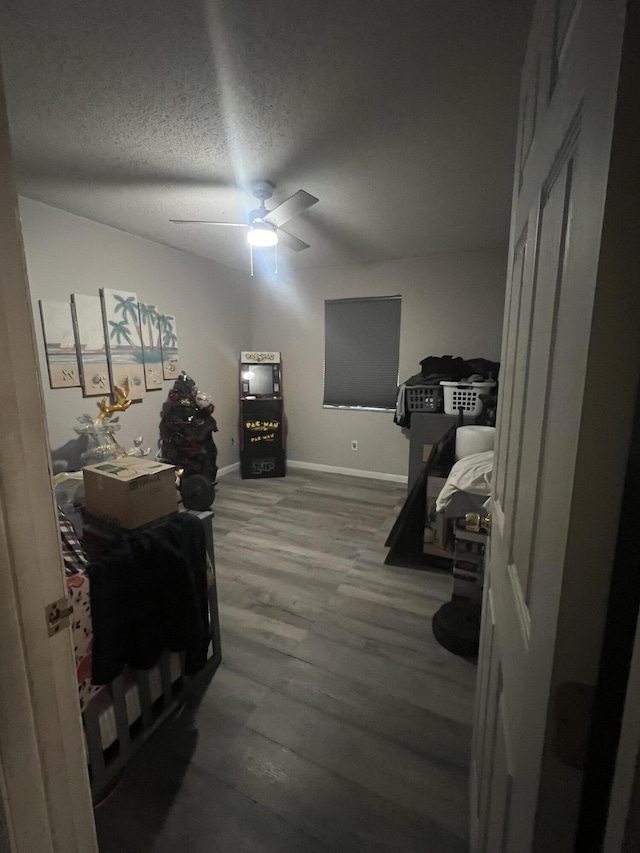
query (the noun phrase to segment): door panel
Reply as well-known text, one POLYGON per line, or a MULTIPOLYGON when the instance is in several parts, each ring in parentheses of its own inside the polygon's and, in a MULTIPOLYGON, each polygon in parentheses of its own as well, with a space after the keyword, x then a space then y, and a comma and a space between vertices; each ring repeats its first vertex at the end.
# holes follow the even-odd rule
POLYGON ((574 24, 577 19, 581 0, 556 0, 554 14, 553 40, 551 74, 550 80, 551 84, 551 96, 559 78, 564 58, 568 51, 574 24))
POLYGON ((504 696, 502 692, 498 701, 498 711, 496 721, 495 749, 493 763, 492 785, 490 795, 491 807, 486 826, 486 841, 484 849, 488 853, 504 853, 506 844, 508 827, 505 818, 508 815, 513 786, 513 778, 506 736, 506 731, 504 707, 504 696))
MULTIPOLYGON (((510 513, 514 511, 522 444, 522 434, 524 426, 524 414, 526 399, 526 379, 530 355, 532 304, 534 281, 526 233, 523 238, 523 257, 522 274, 520 278, 519 307, 517 326, 517 343, 514 355, 514 373, 512 399, 508 417, 511 428, 505 431, 507 438, 506 458, 510 459, 509 472, 505 471, 503 487, 495 490, 496 498, 501 504, 505 512, 510 513)), ((506 548, 511 549, 510 540, 506 548)))
MULTIPOLYGON (((504 310, 508 321, 505 326, 505 345, 506 363, 500 383, 500 393, 502 400, 502 418, 513 417, 514 383, 514 377, 517 358, 516 354, 519 342, 522 294, 522 283, 524 272, 526 245, 526 234, 524 234, 516 248, 508 300, 504 310)), ((503 496, 505 492, 506 469, 503 464, 495 467, 494 476, 494 493, 503 496)), ((495 450, 497 459, 508 458, 510 437, 509 432, 500 432, 495 450)))
POLYGON ((585 565, 586 542, 614 539, 614 506, 609 507, 608 527, 584 529, 584 481, 590 466, 584 443, 601 424, 589 394, 590 371, 607 361, 606 347, 593 336, 594 323, 610 309, 598 303, 598 292, 606 287, 598 271, 625 8, 624 0, 540 0, 536 6, 522 84, 507 300, 506 304, 492 504, 493 521, 487 562, 473 747, 471 836, 473 853, 528 853, 535 850, 569 852, 576 825, 581 781, 579 769, 563 765, 555 754, 554 691, 565 680, 581 680, 597 668, 606 596, 580 592, 584 577, 591 571, 591 588, 606 589, 607 565, 585 565), (575 636, 573 625, 592 625, 589 635, 575 636))
MULTIPOLYGON (((512 445, 514 458, 507 458, 507 467, 514 464, 517 487, 511 518, 514 538, 510 561, 516 566, 525 601, 529 602, 528 583, 536 514, 538 505, 539 462, 543 454, 547 414, 547 391, 549 384, 549 374, 555 340, 557 308, 562 281, 562 271, 571 187, 571 162, 564 161, 558 169, 554 166, 550 180, 542 195, 534 288, 535 293, 529 349, 529 364, 533 366, 527 372, 525 398, 522 417, 523 427, 520 440, 518 434, 512 445)), ((517 424, 509 423, 509 435, 517 424)))

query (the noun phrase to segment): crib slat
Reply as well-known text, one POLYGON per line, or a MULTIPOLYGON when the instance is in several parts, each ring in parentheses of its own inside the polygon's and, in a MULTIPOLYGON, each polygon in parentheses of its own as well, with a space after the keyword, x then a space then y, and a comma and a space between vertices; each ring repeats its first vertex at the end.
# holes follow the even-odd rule
POLYGON ((151 692, 148 673, 143 670, 137 670, 137 679, 140 701, 143 726, 146 729, 150 727, 153 721, 153 713, 151 696, 151 692))
POLYGON ((216 666, 220 663, 222 658, 219 616, 215 574, 214 573, 213 583, 208 590, 208 595, 210 622, 210 630, 212 650, 211 658, 216 666))
POLYGON ((99 722, 99 713, 96 702, 91 702, 84 710, 82 715, 83 719, 88 753, 93 784, 100 785, 100 778, 104 775, 105 769, 105 764, 99 722))
POLYGON ((159 663, 161 681, 165 707, 169 707, 173 699, 171 672, 171 657, 169 652, 165 650, 161 656, 159 663))
POLYGON ((123 676, 119 674, 111 685, 111 690, 113 702, 113 707, 116 723, 116 729, 121 751, 128 752, 130 748, 130 741, 129 722, 125 694, 125 686, 123 676))

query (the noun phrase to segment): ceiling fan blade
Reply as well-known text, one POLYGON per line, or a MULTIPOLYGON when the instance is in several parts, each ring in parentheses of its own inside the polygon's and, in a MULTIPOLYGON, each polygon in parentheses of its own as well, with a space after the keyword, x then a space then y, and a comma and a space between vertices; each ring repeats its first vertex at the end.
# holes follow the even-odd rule
POLYGON ((298 215, 319 201, 317 198, 303 190, 299 190, 283 202, 268 213, 263 219, 279 228, 292 218, 298 215))
POLYGON ((280 244, 294 251, 299 252, 310 247, 307 243, 279 228, 278 231, 279 244, 280 244))
POLYGON ((200 220, 193 220, 171 219, 170 222, 176 224, 189 224, 191 225, 196 224, 217 225, 235 227, 249 227, 244 223, 237 223, 216 221, 200 220))

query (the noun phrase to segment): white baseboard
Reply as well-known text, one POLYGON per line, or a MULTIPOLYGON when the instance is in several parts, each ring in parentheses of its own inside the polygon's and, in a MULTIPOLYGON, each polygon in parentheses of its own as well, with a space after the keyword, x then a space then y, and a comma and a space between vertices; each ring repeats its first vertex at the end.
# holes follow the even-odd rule
POLYGON ((408 483, 408 477, 404 475, 391 474, 387 473, 355 469, 291 460, 287 460, 287 466, 293 468, 305 469, 340 474, 357 477, 382 480, 404 484, 408 483))
POLYGON ((220 477, 230 473, 239 469, 240 465, 239 461, 226 466, 222 468, 218 469, 217 477, 220 477))

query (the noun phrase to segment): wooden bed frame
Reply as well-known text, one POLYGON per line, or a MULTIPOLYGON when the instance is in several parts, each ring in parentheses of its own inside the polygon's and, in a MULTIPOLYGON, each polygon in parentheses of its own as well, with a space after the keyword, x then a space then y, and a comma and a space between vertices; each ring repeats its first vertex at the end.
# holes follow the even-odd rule
POLYGON ((200 518, 205 528, 207 554, 210 562, 210 582, 208 590, 211 644, 208 659, 202 670, 195 677, 184 674, 184 655, 180 656, 177 677, 175 663, 172 667, 172 655, 165 651, 156 666, 158 672, 153 679, 153 670, 128 670, 119 676, 91 700, 82 715, 85 734, 93 804, 102 800, 114 785, 127 763, 139 748, 153 733, 187 698, 196 684, 213 675, 222 660, 221 651, 212 521, 213 511, 191 513, 200 518), (117 738, 104 749, 100 721, 105 711, 105 695, 109 698, 108 707, 114 713, 117 738), (131 704, 131 690, 137 693, 135 705, 139 710, 132 719, 131 704), (159 695, 154 698, 152 687, 153 680, 160 684, 159 695))

